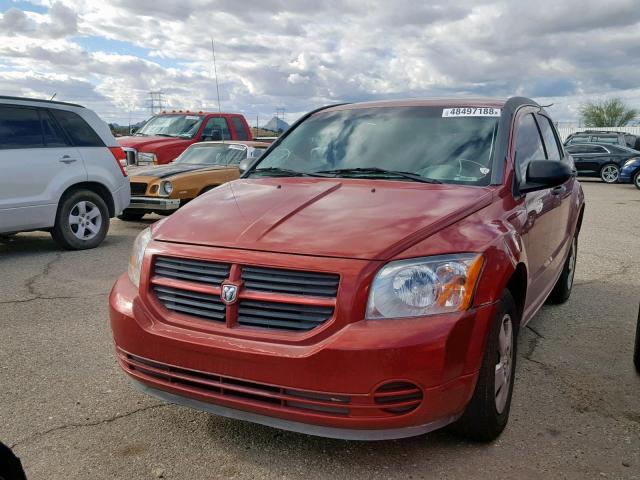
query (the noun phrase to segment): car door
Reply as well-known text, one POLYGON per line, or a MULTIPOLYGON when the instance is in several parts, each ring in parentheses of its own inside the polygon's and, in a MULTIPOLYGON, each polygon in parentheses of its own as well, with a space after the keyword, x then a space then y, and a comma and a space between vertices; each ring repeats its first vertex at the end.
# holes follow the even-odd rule
POLYGON ((601 166, 604 162, 609 153, 604 147, 594 144, 574 145, 569 151, 573 156, 576 168, 580 173, 589 175, 598 174, 601 166), (580 153, 574 154, 573 152, 575 148, 580 153))
POLYGON ((69 185, 86 179, 86 173, 78 151, 73 147, 58 125, 45 109, 20 106, 0 105, 0 160, 2 175, 0 175, 0 232, 8 232, 53 227, 56 213, 58 200, 63 190, 69 185))
MULTIPOLYGON (((564 260, 569 250, 572 231, 575 223, 575 213, 571 201, 576 182, 576 177, 572 177, 562 185, 550 189, 553 205, 551 217, 553 225, 548 232, 548 239, 550 250, 548 269, 555 272, 556 276, 552 280, 559 276, 564 264, 564 260)), ((544 145, 547 160, 567 162, 571 161, 563 151, 556 131, 550 118, 537 112, 535 116, 540 130, 544 145)))
MULTIPOLYGON (((524 194, 524 200, 527 217, 523 230, 523 237, 531 282, 529 286, 530 295, 528 301, 534 304, 542 301, 549 291, 548 285, 555 273, 550 271, 549 267, 553 253, 556 248, 553 232, 558 226, 557 198, 549 188, 524 194)), ((533 113, 528 113, 519 117, 515 134, 515 152, 517 181, 521 182, 525 179, 528 164, 533 160, 546 160, 546 154, 539 128, 533 113)))

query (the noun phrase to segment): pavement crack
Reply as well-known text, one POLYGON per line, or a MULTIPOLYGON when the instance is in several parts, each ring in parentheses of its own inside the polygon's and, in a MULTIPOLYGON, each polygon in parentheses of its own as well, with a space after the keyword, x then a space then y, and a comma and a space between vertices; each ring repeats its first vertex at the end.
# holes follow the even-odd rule
POLYGON ((29 294, 33 295, 34 297, 38 297, 39 295, 36 289, 35 285, 38 280, 46 277, 50 274, 54 264, 62 258, 62 253, 58 251, 55 255, 53 259, 46 263, 41 272, 29 278, 25 281, 24 286, 27 290, 29 294))
POLYGON ((542 339, 546 338, 545 337, 532 327, 530 325, 526 325, 526 328, 533 332, 536 336, 542 339))
POLYGON ((108 424, 120 419, 129 417, 138 413, 162 407, 170 406, 172 404, 162 403, 139 408, 122 414, 116 414, 108 418, 82 423, 70 423, 57 426, 41 432, 37 432, 29 436, 10 445, 11 450, 17 447, 33 441, 41 437, 60 431, 69 429, 89 427, 106 424, 108 424))
POLYGON ((57 296, 44 296, 40 295, 26 299, 12 300, 4 301, 0 301, 0 305, 7 304, 14 304, 27 303, 39 300, 47 300, 70 299, 82 299, 92 297, 104 296, 109 294, 111 292, 100 292, 78 296, 67 296, 63 295, 57 296))

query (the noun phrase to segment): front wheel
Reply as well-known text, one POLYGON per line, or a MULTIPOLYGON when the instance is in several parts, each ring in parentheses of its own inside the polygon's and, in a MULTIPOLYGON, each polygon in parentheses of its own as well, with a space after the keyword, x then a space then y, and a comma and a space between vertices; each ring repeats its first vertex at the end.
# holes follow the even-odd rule
POLYGON ((577 256, 578 240, 576 235, 572 241, 571 248, 567 259, 564 264, 563 269, 552 291, 547 300, 547 303, 554 304, 560 304, 566 302, 570 296, 572 289, 574 279, 577 256))
POLYGON ((633 184, 634 184, 636 188, 640 189, 640 169, 638 172, 637 171, 633 177, 633 184))
POLYGON ((60 202, 56 216, 55 224, 51 232, 52 238, 64 248, 70 250, 79 250, 95 248, 105 239, 109 226, 109 213, 105 202, 99 195, 92 191, 84 190, 77 190, 66 196, 60 202))
POLYGON ((600 172, 600 178, 606 183, 615 183, 618 181, 619 173, 619 167, 614 164, 608 164, 603 166, 600 172))
POLYGON ((513 297, 509 291, 505 289, 499 302, 488 336, 482 364, 473 396, 461 418, 451 425, 450 429, 454 432, 474 440, 487 442, 496 439, 506 427, 508 420, 513 389, 517 348, 517 336, 520 322, 520 318, 513 297))

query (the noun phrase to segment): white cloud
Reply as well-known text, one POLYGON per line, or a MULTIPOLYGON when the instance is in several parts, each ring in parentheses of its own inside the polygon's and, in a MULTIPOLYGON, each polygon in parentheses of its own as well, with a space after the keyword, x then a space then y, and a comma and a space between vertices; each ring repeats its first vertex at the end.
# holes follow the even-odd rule
POLYGON ((1 92, 47 96, 60 89, 57 98, 89 104, 108 120, 126 119, 131 109, 136 120, 144 117, 147 91, 161 89, 169 106, 177 108, 217 108, 212 76, 210 35, 214 36, 223 108, 266 117, 278 107, 286 107, 291 121, 301 113, 322 104, 376 98, 457 95, 507 96, 521 94, 556 103, 553 110, 560 121, 575 118, 579 103, 593 96, 618 95, 637 105, 640 101, 636 78, 640 62, 640 11, 635 0, 585 1, 480 1, 444 2, 337 0, 264 0, 253 5, 235 0, 140 0, 133 2, 125 0, 38 0, 49 9, 44 15, 11 8, 0 17, 1 92), (129 50, 110 50, 115 40, 131 46, 129 50))

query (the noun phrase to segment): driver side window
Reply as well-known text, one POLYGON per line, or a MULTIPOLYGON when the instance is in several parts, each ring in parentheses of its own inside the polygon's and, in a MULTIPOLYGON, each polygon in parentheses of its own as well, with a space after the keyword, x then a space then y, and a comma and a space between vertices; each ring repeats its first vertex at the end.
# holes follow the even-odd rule
POLYGON ((525 178, 527 167, 530 161, 535 160, 542 160, 546 159, 544 148, 536 122, 532 114, 526 114, 519 119, 516 132, 516 166, 519 176, 519 181, 525 178))

